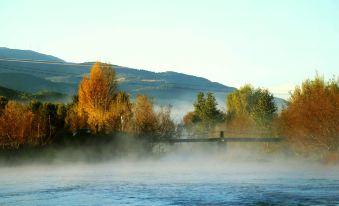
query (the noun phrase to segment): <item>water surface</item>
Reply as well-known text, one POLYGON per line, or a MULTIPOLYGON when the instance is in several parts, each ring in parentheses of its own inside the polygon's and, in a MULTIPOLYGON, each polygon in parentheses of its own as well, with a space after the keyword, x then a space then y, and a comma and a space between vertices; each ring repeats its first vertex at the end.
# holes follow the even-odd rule
POLYGON ((339 171, 337 167, 312 165, 302 166, 297 162, 261 162, 257 163, 249 162, 236 163, 227 161, 185 160, 160 160, 156 161, 124 161, 94 164, 64 164, 6 167, 0 168, 0 205, 132 205, 339 205, 339 171))

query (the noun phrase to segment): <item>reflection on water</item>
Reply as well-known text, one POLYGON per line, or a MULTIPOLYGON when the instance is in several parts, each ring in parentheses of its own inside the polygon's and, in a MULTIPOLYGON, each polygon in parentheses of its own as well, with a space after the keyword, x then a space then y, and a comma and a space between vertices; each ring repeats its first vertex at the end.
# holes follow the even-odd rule
POLYGON ((168 161, 119 162, 87 165, 83 164, 74 165, 26 166, 0 168, 0 205, 240 205, 334 205, 339 204, 339 171, 337 167, 309 165, 302 167, 297 162, 232 163, 227 161, 172 160, 168 161))

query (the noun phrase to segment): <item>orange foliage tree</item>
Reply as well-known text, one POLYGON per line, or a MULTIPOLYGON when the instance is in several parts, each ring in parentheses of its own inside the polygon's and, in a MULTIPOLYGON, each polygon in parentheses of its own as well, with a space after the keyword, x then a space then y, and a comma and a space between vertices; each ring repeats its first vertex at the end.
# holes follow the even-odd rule
POLYGON ((88 125, 95 133, 102 133, 107 132, 108 123, 109 117, 109 111, 115 95, 117 85, 116 76, 115 72, 110 65, 97 62, 93 66, 90 74, 90 78, 84 77, 79 87, 79 92, 78 113, 81 118, 85 118, 88 125))
POLYGON ((26 143, 31 134, 32 118, 33 116, 31 111, 25 106, 21 104, 11 101, 10 100, 5 107, 3 112, 0 118, 0 139, 2 147, 18 148, 22 144, 26 143))
POLYGON ((283 135, 287 137, 291 146, 297 153, 310 154, 318 152, 322 153, 325 151, 339 151, 339 79, 335 80, 335 78, 327 82, 321 77, 317 76, 312 80, 307 80, 303 82, 301 87, 297 87, 292 94, 287 108, 283 110, 280 119, 280 128, 283 135))

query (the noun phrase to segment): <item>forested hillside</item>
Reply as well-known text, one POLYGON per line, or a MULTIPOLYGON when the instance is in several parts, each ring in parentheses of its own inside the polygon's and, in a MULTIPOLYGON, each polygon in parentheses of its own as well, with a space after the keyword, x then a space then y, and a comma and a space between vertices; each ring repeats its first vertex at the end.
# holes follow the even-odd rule
MULTIPOLYGON (((72 63, 68 63, 56 57, 27 50, 21 50, 2 48, 0 50, 0 85, 8 88, 27 92, 50 91, 59 92, 71 96, 78 90, 77 86, 84 74, 88 74, 94 62, 89 62, 78 64, 72 63)), ((182 105, 189 105, 194 100, 196 92, 200 91, 205 92, 213 92, 220 103, 224 102, 226 95, 236 88, 226 86, 215 82, 212 82, 204 78, 173 72, 162 72, 158 73, 144 70, 112 65, 117 72, 119 84, 119 89, 127 91, 134 99, 136 94, 144 94, 156 99, 157 103, 163 104, 182 105), (172 97, 175 93, 175 98, 172 97)))

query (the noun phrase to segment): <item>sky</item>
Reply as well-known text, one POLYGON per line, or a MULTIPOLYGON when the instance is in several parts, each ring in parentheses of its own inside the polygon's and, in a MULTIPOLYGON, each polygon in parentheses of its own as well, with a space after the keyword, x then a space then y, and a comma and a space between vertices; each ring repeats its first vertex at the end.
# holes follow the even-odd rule
POLYGON ((97 60, 119 65, 159 72, 164 71, 174 71, 204 77, 223 84, 236 87, 249 83, 255 86, 269 88, 276 96, 286 97, 288 92, 305 79, 314 77, 316 72, 329 78, 339 74, 339 1, 333 0, 250 0, 200 0, 98 0, 94 1, 44 0, 0 0, 0 47, 32 50, 56 56, 70 62, 80 62, 97 60))

